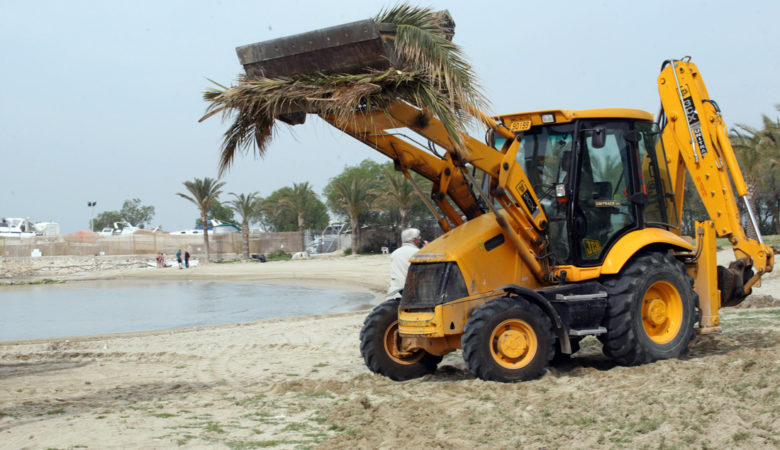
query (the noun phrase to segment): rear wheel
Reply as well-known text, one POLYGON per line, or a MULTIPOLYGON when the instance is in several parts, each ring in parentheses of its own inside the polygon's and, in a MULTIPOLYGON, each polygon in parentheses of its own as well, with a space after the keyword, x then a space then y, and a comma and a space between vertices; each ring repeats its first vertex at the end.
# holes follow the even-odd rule
POLYGON ((698 303, 698 296, 693 289, 693 279, 687 274, 684 264, 669 254, 654 252, 639 255, 627 264, 619 275, 602 281, 609 294, 609 305, 606 323, 607 333, 599 336, 605 355, 614 359, 620 364, 635 365, 687 354, 689 342, 694 338, 695 308, 698 303))
POLYGON ((434 372, 442 357, 429 354, 421 349, 411 352, 403 352, 399 349, 400 337, 398 333, 398 322, 397 318, 400 299, 393 299, 378 305, 366 318, 360 334, 360 347, 361 353, 368 368, 373 372, 381 374, 397 381, 401 381, 419 377, 434 372))
POLYGON ((541 376, 545 372, 554 354, 554 337, 550 320, 539 307, 520 297, 506 297, 491 301, 476 309, 466 323, 462 344, 464 359, 470 371, 480 379, 507 382, 512 382, 528 380, 541 376))

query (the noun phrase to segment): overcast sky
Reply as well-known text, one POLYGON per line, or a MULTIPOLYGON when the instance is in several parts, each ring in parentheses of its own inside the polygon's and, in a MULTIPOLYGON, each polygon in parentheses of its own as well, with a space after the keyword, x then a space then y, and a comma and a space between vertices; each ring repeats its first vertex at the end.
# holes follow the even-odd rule
MULTIPOLYGON (((59 222, 63 234, 89 228, 89 201, 97 201, 96 212, 119 209, 125 199, 138 198, 157 209, 153 222, 167 230, 191 228, 198 214, 195 206, 174 194, 184 191, 183 181, 215 176, 221 139, 226 126, 216 117, 198 124, 206 106, 201 97, 209 78, 229 85, 242 70, 234 50, 238 46, 371 17, 393 2, 363 0, 347 1, 27 1, 3 0, 0 22, 0 148, 2 152, 2 180, 0 184, 0 216, 59 222)), ((657 113, 659 103, 655 81, 663 60, 691 54, 728 124, 760 125, 761 114, 777 116, 774 105, 780 102, 780 26, 780 1, 651 1, 537 2, 468 0, 414 3, 450 11, 456 23, 455 42, 464 47, 492 104, 492 114, 556 108, 576 109, 626 107, 657 113)), ((282 128, 263 160, 242 156, 225 178, 225 192, 246 193, 258 190, 263 197, 294 182, 310 181, 317 193, 347 165, 354 165, 366 158, 383 161, 379 154, 311 117, 303 127, 282 128)))

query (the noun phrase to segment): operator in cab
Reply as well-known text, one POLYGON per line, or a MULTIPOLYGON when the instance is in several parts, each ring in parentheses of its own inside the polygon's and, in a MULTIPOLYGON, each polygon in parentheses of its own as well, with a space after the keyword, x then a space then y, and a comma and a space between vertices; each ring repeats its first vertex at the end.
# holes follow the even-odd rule
POLYGON ((390 283, 387 294, 387 300, 392 299, 401 298, 407 275, 410 264, 410 258, 426 243, 422 240, 420 230, 415 228, 406 228, 401 235, 402 245, 391 254, 390 275, 390 283))

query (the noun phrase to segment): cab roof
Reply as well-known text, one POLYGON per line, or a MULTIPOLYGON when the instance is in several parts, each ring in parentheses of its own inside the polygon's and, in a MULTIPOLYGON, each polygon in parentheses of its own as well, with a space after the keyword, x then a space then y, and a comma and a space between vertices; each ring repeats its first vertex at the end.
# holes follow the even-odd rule
POLYGON ((530 126, 534 126, 551 123, 565 123, 580 119, 603 118, 616 118, 642 120, 653 121, 653 115, 647 112, 641 110, 624 108, 603 108, 601 109, 573 110, 558 109, 516 113, 496 116, 495 118, 501 121, 511 130, 527 129, 529 120, 530 126), (554 121, 543 121, 541 116, 551 114, 554 116, 554 121))

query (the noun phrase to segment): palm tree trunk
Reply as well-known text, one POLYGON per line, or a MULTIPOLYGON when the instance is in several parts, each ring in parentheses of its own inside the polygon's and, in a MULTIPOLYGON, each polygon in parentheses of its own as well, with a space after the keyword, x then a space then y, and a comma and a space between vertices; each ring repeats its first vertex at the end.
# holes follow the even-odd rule
POLYGON ((248 221, 244 221, 242 224, 243 246, 243 251, 244 259, 247 260, 249 259, 249 226, 248 221))
POLYGON ((780 234, 780 195, 775 195, 775 207, 773 213, 775 225, 775 232, 776 234, 780 234))
POLYGON ((202 221, 204 233, 204 243, 206 251, 206 263, 210 262, 210 252, 208 236, 208 224, 207 222, 206 215, 202 213, 202 221))
POLYGON ((351 219, 351 226, 352 234, 351 238, 352 254, 355 255, 358 253, 359 243, 359 229, 360 229, 358 221, 356 217, 351 219))
POLYGON ((298 224, 301 240, 301 245, 302 247, 300 251, 302 252, 306 250, 305 237, 305 222, 304 217, 302 212, 298 214, 298 224))

